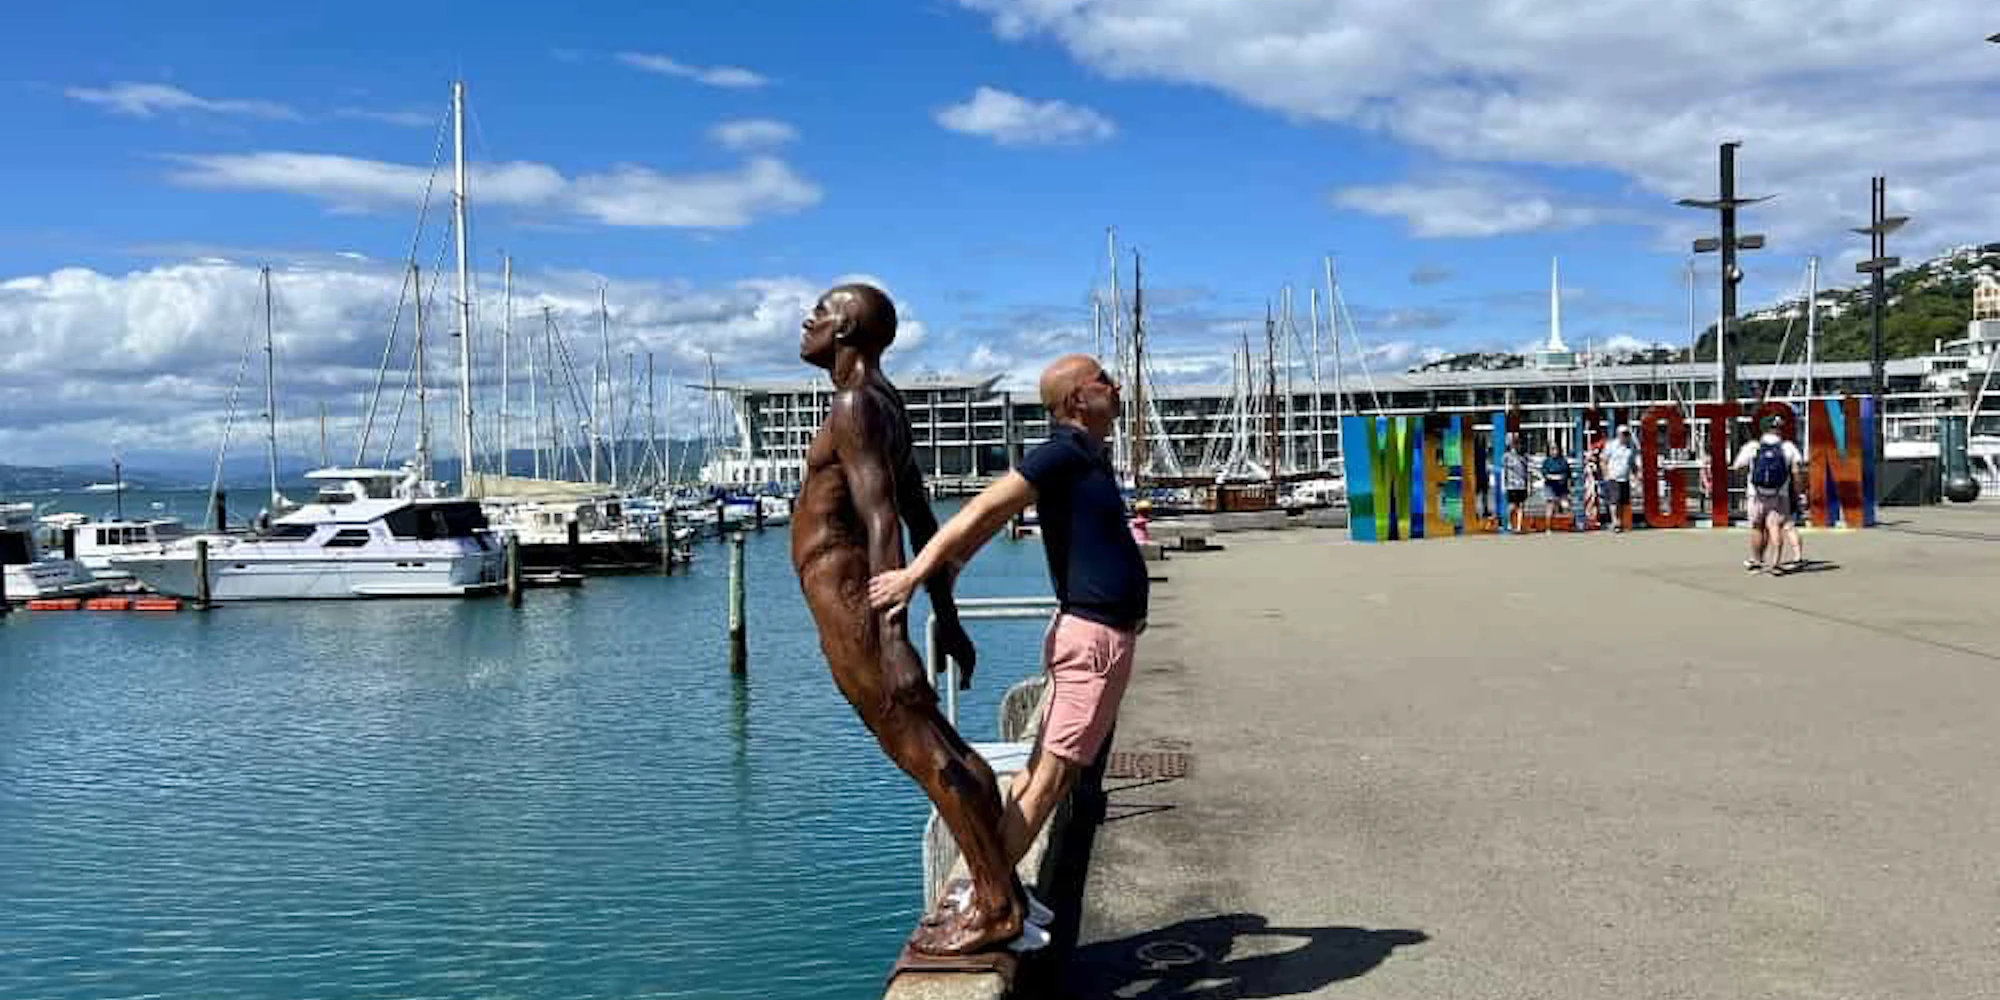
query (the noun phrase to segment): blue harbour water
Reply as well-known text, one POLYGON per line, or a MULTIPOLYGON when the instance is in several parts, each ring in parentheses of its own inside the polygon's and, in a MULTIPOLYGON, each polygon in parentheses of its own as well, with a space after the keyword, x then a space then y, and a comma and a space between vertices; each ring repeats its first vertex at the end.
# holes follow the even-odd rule
MULTIPOLYGON (((726 665, 726 549, 702 542, 692 573, 590 580, 582 589, 531 591, 518 611, 501 600, 309 602, 226 606, 209 614, 17 613, 0 620, 0 997, 103 1000, 122 997, 291 998, 872 997, 921 906, 922 793, 886 760, 832 685, 789 563, 787 528, 748 541, 750 678, 733 682, 726 665)), ((967 738, 994 739, 997 698, 1009 682, 1033 672, 1041 627, 1031 622, 978 622, 979 683, 960 706, 967 738)), ((996 539, 975 560, 961 591, 970 595, 1033 595, 1047 590, 1039 544, 996 539)))

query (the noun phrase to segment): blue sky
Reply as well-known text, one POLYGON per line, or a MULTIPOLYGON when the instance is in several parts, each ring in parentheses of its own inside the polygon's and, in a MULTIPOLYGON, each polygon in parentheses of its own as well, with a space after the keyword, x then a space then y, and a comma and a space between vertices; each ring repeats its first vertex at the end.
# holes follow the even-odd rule
MULTIPOLYGON (((1144 253, 1161 378, 1213 381, 1226 372, 1226 350, 1289 282, 1303 299, 1333 253, 1364 350, 1379 367, 1401 368, 1434 351, 1519 348, 1545 333, 1549 260, 1561 257, 1569 339, 1686 342, 1685 246, 1713 222, 1670 202, 1713 192, 1716 142, 1739 139, 1742 187, 1782 196, 1747 217, 1772 246, 1746 258, 1746 305, 1794 291, 1813 252, 1836 282, 1850 279, 1871 172, 1890 175, 1892 207, 1917 217, 1898 247, 1907 258, 2000 234, 1991 130, 2000 48, 1981 41, 2000 21, 1974 0, 1941 0, 1879 24, 1879 6, 1853 1, 1498 3, 1445 0, 971 0, 854 4, 689 1, 556 12, 545 5, 342 4, 330 12, 255 5, 96 4, 19 13, 1 48, 0 110, 16 140, 0 163, 0 392, 12 419, 0 431, 0 462, 89 461, 110 442, 126 449, 212 454, 247 332, 262 322, 256 267, 276 267, 283 437, 301 451, 319 407, 350 437, 380 359, 453 77, 466 79, 481 345, 498 321, 498 253, 515 257, 517 315, 550 307, 573 336, 587 329, 599 281, 608 283, 615 346, 686 372, 712 351, 726 378, 803 376, 792 355, 797 317, 816 290, 845 275, 870 275, 896 295, 908 325, 892 371, 1002 371, 1020 377, 1060 350, 1089 346, 1090 296, 1105 280, 1105 227, 1144 253)), ((437 201, 418 256, 429 267, 446 244, 437 201)), ((1713 261, 1701 260, 1697 313, 1713 316, 1713 261)))

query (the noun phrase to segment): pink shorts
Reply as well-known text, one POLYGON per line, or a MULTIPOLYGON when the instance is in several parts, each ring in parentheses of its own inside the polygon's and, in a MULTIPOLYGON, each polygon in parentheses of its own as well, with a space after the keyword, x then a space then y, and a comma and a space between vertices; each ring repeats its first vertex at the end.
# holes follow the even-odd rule
POLYGON ((1096 758, 1112 726, 1131 675, 1137 632, 1118 629, 1060 612, 1052 620, 1044 640, 1044 660, 1053 690, 1044 702, 1040 739, 1042 749, 1080 767, 1088 767, 1096 758))

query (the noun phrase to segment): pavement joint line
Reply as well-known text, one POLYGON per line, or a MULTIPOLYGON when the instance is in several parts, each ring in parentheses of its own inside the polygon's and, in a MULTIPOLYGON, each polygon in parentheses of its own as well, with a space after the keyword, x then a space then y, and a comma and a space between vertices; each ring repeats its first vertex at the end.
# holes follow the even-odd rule
POLYGON ((1827 622, 1856 628, 1882 635, 1905 640, 1994 662, 2000 662, 2000 656, 1978 649, 1929 638, 1895 629, 1854 620, 1794 606, 1766 598, 1665 577, 1652 577, 1659 582, 1730 599, 1743 600, 1827 622))

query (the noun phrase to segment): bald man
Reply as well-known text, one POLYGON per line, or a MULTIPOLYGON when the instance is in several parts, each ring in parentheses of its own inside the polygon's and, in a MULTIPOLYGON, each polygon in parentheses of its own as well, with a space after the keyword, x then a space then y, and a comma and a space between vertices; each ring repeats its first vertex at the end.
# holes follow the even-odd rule
POLYGON ((1037 748, 1015 786, 1003 828, 1008 864, 1018 864, 1053 811, 1103 749, 1130 677, 1137 635, 1144 628, 1148 601, 1148 578, 1142 556, 1127 526, 1122 496, 1105 445, 1119 411, 1120 387, 1095 358, 1079 354, 1059 358, 1041 375, 1039 391, 1050 420, 1049 437, 1012 470, 965 505, 904 568, 877 575, 870 583, 870 599, 875 608, 897 614, 918 584, 962 565, 1015 515, 1031 504, 1037 506, 1051 582, 1060 606, 1045 636, 1043 658, 1053 691, 1045 705, 1037 748))
MULTIPOLYGON (((915 547, 924 547, 938 528, 910 447, 911 432, 900 395, 880 370, 880 357, 896 336, 896 312, 887 295, 869 285, 843 285, 823 294, 802 324, 801 358, 830 372, 835 389, 827 418, 807 450, 807 470, 792 521, 792 557, 834 681, 888 756, 923 788, 959 846, 972 879, 971 897, 926 916, 908 942, 915 951, 937 955, 967 954, 1022 939, 1027 911, 1026 892, 1004 854, 1002 809, 996 777, 938 710, 938 698, 908 638, 905 617, 871 610, 866 594, 870 576, 903 566, 902 522, 907 522, 915 547)), ((943 650, 959 662, 969 680, 975 651, 959 623, 952 594, 953 571, 926 574, 943 650)), ((1035 927, 1038 944, 1048 936, 1035 927)))

